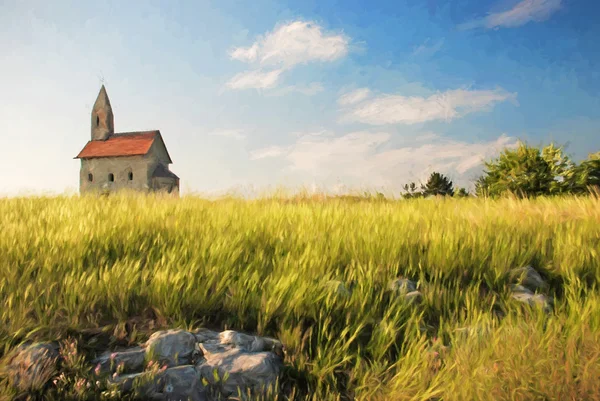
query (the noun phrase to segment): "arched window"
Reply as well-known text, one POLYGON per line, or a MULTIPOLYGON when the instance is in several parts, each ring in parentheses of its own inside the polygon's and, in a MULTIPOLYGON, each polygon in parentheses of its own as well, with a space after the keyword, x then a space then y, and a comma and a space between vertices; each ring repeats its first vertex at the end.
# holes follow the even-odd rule
POLYGON ((96 125, 98 128, 99 124, 99 116, 97 116, 96 119, 96 125))
POLYGON ((133 174, 134 173, 130 172, 128 174, 128 178, 131 182, 133 179, 133 174))
POLYGON ((92 182, 93 180, 93 175, 94 174, 90 173, 88 175, 88 181, 92 182))
POLYGON ((108 181, 110 182, 114 182, 114 175, 113 173, 109 173, 108 176, 108 181))

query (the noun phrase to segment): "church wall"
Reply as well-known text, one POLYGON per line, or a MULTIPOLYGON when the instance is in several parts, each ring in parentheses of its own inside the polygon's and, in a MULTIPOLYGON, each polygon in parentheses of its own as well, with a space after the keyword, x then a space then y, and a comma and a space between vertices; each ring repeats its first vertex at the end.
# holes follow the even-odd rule
POLYGON ((152 180, 152 189, 156 191, 163 191, 174 195, 178 195, 179 193, 178 180, 174 178, 166 177, 153 177, 152 180))
POLYGON ((84 159, 81 160, 80 180, 80 192, 99 191, 107 190, 112 192, 124 188, 135 190, 147 190, 151 187, 149 166, 152 159, 145 156, 133 156, 129 157, 115 157, 84 159), (109 182, 109 174, 114 174, 114 182, 109 182), (92 176, 92 181, 90 182, 88 176, 91 172, 92 176), (129 180, 129 173, 133 174, 132 180, 129 180))
MULTIPOLYGON (((154 170, 159 163, 163 164, 164 166, 168 166, 169 162, 169 158, 166 150, 157 138, 152 145, 147 155, 150 161, 149 166, 149 174, 151 175, 154 170)), ((153 177, 149 176, 149 180, 153 177)))

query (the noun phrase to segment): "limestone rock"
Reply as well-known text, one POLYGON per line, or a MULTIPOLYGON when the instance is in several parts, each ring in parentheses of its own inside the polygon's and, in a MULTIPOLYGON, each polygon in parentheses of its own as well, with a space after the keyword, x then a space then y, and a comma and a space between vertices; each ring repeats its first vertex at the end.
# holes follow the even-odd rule
POLYGON ((200 329, 194 334, 197 342, 202 343, 209 341, 213 341, 214 342, 219 341, 219 339, 220 333, 218 332, 206 329, 200 329))
POLYGON ((277 340, 265 337, 253 336, 231 330, 220 332, 219 337, 219 343, 224 346, 229 345, 242 350, 252 352, 273 351, 277 354, 282 354, 282 344, 277 340))
POLYGON ((137 372, 143 369, 145 360, 145 349, 139 347, 135 347, 125 351, 119 352, 113 352, 107 351, 92 361, 96 374, 102 374, 110 372, 115 372, 119 366, 123 365, 123 373, 137 372))
POLYGON ((206 390, 195 367, 190 365, 185 365, 168 369, 156 376, 155 384, 148 396, 153 400, 168 401, 190 400, 191 401, 208 401, 208 395, 206 390))
POLYGON ((227 397, 238 395, 238 390, 243 394, 266 394, 269 389, 274 390, 283 366, 283 361, 276 354, 269 352, 249 352, 238 349, 221 350, 205 348, 204 359, 197 367, 199 374, 210 384, 218 387, 223 395, 227 397), (215 379, 215 372, 219 379, 215 379))
POLYGON ((553 302, 552 298, 547 296, 543 294, 535 294, 527 288, 521 285, 512 285, 512 298, 522 303, 527 304, 531 306, 538 306, 543 308, 547 312, 551 311, 553 302))
POLYGON ((413 292, 417 290, 416 283, 411 280, 404 278, 397 278, 389 283, 388 288, 392 291, 401 294, 407 294, 413 292))
POLYGON ((422 300, 422 293, 419 291, 412 291, 410 292, 405 294, 404 296, 405 300, 409 302, 409 303, 416 302, 422 300))
POLYGON ((518 284, 523 286, 533 291, 547 288, 548 286, 541 276, 533 267, 529 266, 512 269, 510 275, 513 280, 518 284))
POLYGON ((153 334, 144 345, 148 357, 168 366, 171 367, 182 365, 191 364, 196 355, 196 338, 192 333, 182 330, 168 330, 157 332, 153 334))
POLYGON ((57 367, 59 356, 58 345, 51 343, 25 343, 15 349, 8 359, 8 363, 5 369, 5 373, 13 386, 22 391, 39 390, 43 388, 57 372, 57 367))

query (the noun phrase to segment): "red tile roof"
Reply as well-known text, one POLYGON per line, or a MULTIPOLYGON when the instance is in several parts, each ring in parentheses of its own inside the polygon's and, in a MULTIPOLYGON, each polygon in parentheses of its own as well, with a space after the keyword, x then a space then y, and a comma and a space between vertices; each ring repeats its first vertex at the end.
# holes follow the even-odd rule
POLYGON ((116 133, 110 136, 107 140, 101 141, 97 140, 89 141, 79 154, 74 158, 88 158, 111 157, 127 156, 144 155, 148 153, 156 137, 160 137, 160 132, 156 130, 154 131, 138 132, 120 133, 116 133))

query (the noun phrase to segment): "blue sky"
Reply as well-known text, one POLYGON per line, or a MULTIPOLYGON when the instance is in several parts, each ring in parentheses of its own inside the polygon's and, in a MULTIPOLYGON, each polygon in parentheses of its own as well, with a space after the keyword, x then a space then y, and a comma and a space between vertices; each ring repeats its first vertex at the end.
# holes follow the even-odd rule
POLYGON ((160 129, 174 162, 171 169, 180 176, 183 192, 217 193, 226 189, 313 186, 328 190, 373 189, 396 193, 406 181, 423 180, 433 169, 448 175, 459 185, 467 186, 481 172, 481 161, 522 139, 538 146, 552 141, 568 145, 567 150, 577 161, 600 149, 600 26, 597 22, 600 4, 592 0, 524 0, 296 1, 103 1, 5 1, 0 4, 0 89, 1 156, 6 166, 0 184, 0 194, 11 194, 77 191, 79 162, 73 158, 89 139, 90 110, 103 78, 114 110, 116 131, 160 129))

